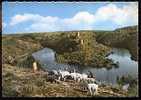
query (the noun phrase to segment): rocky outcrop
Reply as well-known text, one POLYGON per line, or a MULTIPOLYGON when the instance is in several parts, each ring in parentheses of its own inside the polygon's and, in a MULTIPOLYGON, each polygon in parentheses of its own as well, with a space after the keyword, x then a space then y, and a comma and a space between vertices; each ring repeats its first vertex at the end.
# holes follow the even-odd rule
POLYGON ((59 41, 58 42, 59 47, 60 45, 60 50, 57 52, 56 57, 56 58, 59 63, 62 63, 77 64, 86 66, 89 65, 97 67, 102 67, 107 65, 108 64, 109 64, 107 59, 105 59, 105 56, 107 52, 111 49, 103 45, 96 42, 95 34, 91 32, 71 32, 73 33, 64 34, 62 39, 59 41))
POLYGON ((24 37, 20 36, 19 37, 13 36, 4 36, 2 40, 2 62, 3 64, 7 63, 8 64, 17 65, 19 61, 28 56, 34 52, 42 48, 42 46, 36 41, 30 38, 26 39, 24 37))

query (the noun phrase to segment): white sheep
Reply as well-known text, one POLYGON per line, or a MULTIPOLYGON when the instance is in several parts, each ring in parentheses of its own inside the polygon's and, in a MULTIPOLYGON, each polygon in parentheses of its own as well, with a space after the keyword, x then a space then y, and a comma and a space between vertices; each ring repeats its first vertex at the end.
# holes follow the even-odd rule
POLYGON ((77 78, 77 74, 75 73, 70 73, 71 76, 76 82, 77 78))
POLYGON ((86 78, 87 81, 90 82, 94 83, 96 81, 95 78, 86 78))
POLYGON ((76 73, 76 81, 79 82, 83 79, 83 78, 82 74, 78 73, 76 73))
POLYGON ((129 84, 127 84, 123 86, 122 89, 127 92, 129 87, 129 84))
POLYGON ((94 95, 98 93, 98 85, 94 83, 90 83, 89 85, 88 83, 88 90, 89 90, 91 95, 93 95, 94 93, 94 95))
MULTIPOLYGON (((59 70, 59 74, 60 73, 63 80, 65 80, 65 78, 64 77, 71 74, 67 71, 63 71, 59 70)), ((59 79, 60 81, 60 78, 59 79)))
POLYGON ((52 70, 55 75, 59 75, 58 74, 57 70, 52 70))
POLYGON ((71 76, 75 81, 80 82, 81 79, 82 81, 82 75, 80 73, 76 73, 75 71, 72 73, 70 73, 71 76))
POLYGON ((77 73, 77 78, 80 80, 78 81, 85 80, 83 81, 87 80, 88 76, 89 75, 82 73, 84 74, 81 74, 77 73))
POLYGON ((84 74, 81 74, 83 80, 86 80, 88 77, 88 75, 83 73, 84 74))

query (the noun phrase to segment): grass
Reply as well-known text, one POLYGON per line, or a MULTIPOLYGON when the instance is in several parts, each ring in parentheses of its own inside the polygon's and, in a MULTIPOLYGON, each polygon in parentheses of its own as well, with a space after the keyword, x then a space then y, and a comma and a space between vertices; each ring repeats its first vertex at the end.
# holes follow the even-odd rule
POLYGON ((7 46, 12 45, 16 45, 16 41, 11 39, 9 40, 4 40, 2 41, 2 45, 6 45, 7 46))
MULTIPOLYGON (((20 96, 29 97, 65 97, 88 97, 91 95, 87 92, 83 92, 81 88, 79 83, 71 82, 65 82, 55 83, 51 83, 46 80, 47 78, 47 74, 44 72, 42 71, 38 71, 40 72, 36 74, 31 72, 33 71, 29 68, 21 68, 16 66, 12 66, 8 64, 4 64, 2 70, 2 96, 6 96, 6 97, 10 96, 15 96, 22 97, 20 96), (66 84, 68 85, 63 85, 66 84)), ((114 96, 119 94, 115 94, 121 91, 119 90, 121 89, 117 89, 117 91, 114 91, 109 85, 109 87, 104 86, 100 86, 98 91, 99 93, 99 94, 95 96, 112 96, 114 95, 108 93, 111 92, 115 92, 114 96), (107 90, 110 92, 106 93, 105 93, 103 92, 107 90)), ((121 93, 122 96, 126 96, 125 95, 121 93)))
POLYGON ((128 96, 138 96, 138 79, 136 78, 131 77, 133 76, 128 75, 126 76, 121 77, 118 79, 118 83, 121 87, 122 86, 129 83, 130 85, 128 90, 128 94, 127 92, 128 96))

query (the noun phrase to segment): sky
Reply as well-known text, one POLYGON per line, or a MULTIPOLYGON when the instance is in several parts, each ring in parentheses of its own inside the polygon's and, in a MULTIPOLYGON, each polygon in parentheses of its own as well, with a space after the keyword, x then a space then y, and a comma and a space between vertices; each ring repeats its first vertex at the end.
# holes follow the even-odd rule
POLYGON ((41 32, 50 32, 61 31, 82 30, 113 30, 117 28, 135 25, 138 25, 138 2, 27 2, 8 2, 4 1, 6 2, 2 2, 2 34, 20 33, 41 32))

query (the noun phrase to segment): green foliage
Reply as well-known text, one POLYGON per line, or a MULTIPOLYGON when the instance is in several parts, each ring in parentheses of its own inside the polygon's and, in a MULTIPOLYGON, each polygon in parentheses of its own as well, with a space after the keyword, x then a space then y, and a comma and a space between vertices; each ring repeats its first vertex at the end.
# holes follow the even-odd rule
POLYGON ((105 55, 110 49, 101 44, 98 44, 95 39, 95 34, 92 32, 79 32, 79 34, 78 36, 78 32, 71 32, 73 33, 66 34, 62 33, 62 37, 60 41, 58 43, 59 47, 57 48, 61 48, 59 50, 59 52, 57 52, 56 57, 57 61, 63 63, 69 63, 71 64, 76 63, 82 65, 92 65, 96 67, 100 67, 98 66, 104 67, 106 61, 105 56, 105 55))
POLYGON ((137 84, 137 79, 131 76, 132 75, 128 75, 126 76, 118 77, 117 80, 118 83, 122 85, 130 83, 128 84, 131 84, 131 86, 135 86, 133 85, 137 84))
POLYGON ((8 46, 11 45, 9 46, 13 45, 12 46, 15 45, 16 45, 16 41, 13 39, 9 39, 5 40, 2 40, 2 46, 8 46))
POLYGON ((116 31, 106 32, 101 33, 103 32, 96 32, 96 39, 98 42, 108 46, 120 48, 125 48, 129 50, 130 51, 132 55, 134 60, 137 60, 138 58, 138 51, 137 49, 138 47, 137 43, 138 45, 137 41, 138 43, 137 37, 138 39, 137 33, 138 35, 138 31, 137 27, 139 26, 130 26, 132 27, 127 27, 114 30, 116 31))
POLYGON ((126 84, 130 84, 129 87, 128 94, 127 92, 128 96, 138 96, 138 79, 137 78, 133 78, 131 75, 127 75, 127 76, 118 77, 117 80, 118 84, 121 86, 125 85, 126 84))
POLYGON ((26 56, 22 58, 21 57, 17 64, 18 67, 26 67, 31 68, 33 63, 35 60, 30 54, 30 56, 26 56))

